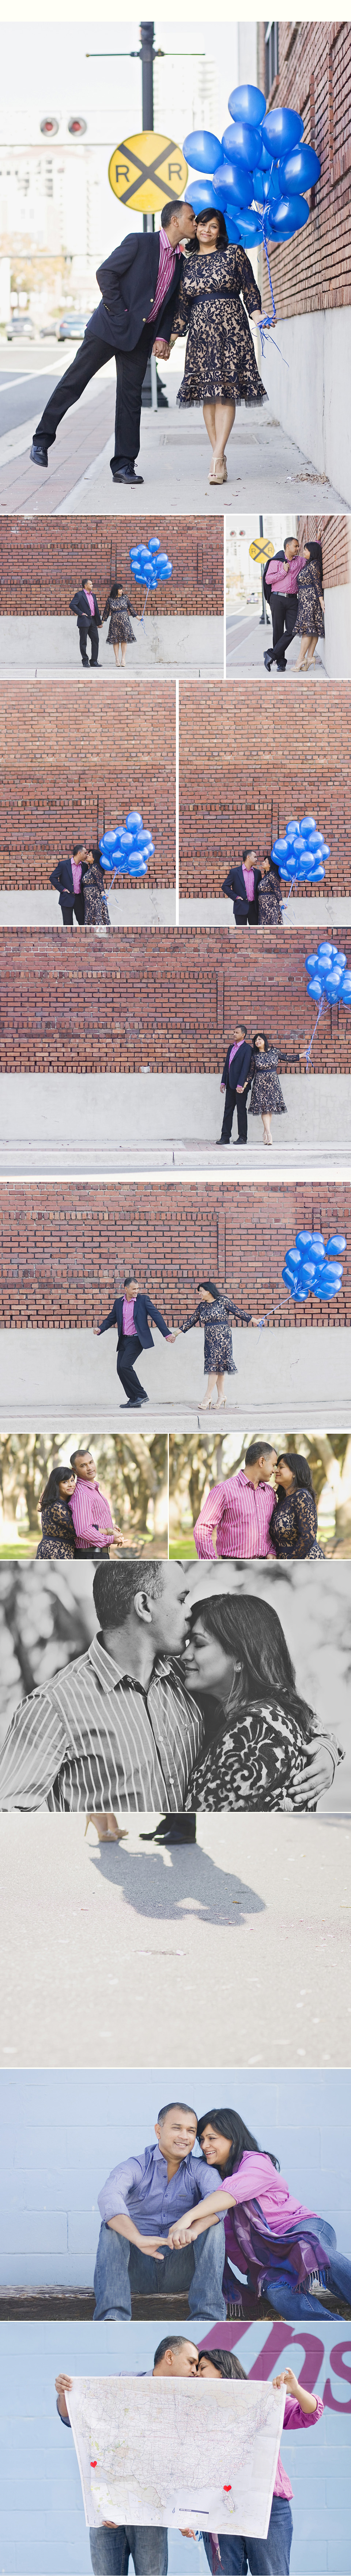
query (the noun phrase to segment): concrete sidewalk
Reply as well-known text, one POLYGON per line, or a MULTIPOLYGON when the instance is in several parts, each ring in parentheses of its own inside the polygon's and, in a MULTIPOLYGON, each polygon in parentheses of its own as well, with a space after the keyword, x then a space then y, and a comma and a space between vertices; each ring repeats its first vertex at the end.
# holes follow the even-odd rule
MULTIPOLYGON (((348 925, 351 921, 351 885, 349 897, 328 897, 323 894, 306 897, 283 896, 281 926, 286 930, 307 925, 312 942, 321 937, 323 930, 329 931, 334 926, 348 925)), ((233 937, 239 941, 245 937, 245 931, 235 923, 232 901, 226 897, 208 898, 184 898, 180 890, 179 908, 179 926, 184 927, 214 928, 219 924, 233 937)), ((227 871, 231 861, 223 857, 223 865, 227 871)), ((180 889, 182 881, 182 865, 180 861, 180 889)))
MULTIPOLYGON (((175 889, 149 888, 135 879, 133 891, 126 880, 123 889, 109 892, 108 903, 111 925, 115 930, 157 927, 175 928, 176 906, 175 889)), ((6 927, 29 927, 57 929, 70 941, 77 925, 73 922, 73 930, 63 931, 62 916, 55 891, 48 886, 48 890, 28 887, 22 891, 6 889, 0 890, 0 930, 6 927)), ((97 930, 86 931, 89 939, 107 938, 108 934, 97 930)))
MULTIPOLYGON (((126 1842, 98 1850, 93 1827, 84 1839, 84 1817, 14 1812, 0 1817, 2 1944, 0 2054, 5 2067, 164 2066, 168 2063, 171 2012, 173 2065, 222 2066, 231 2057, 236 2067, 345 2067, 350 2055, 349 1910, 350 1828, 341 1822, 298 1815, 197 1814, 197 1844, 190 1848, 141 1844, 137 1819, 129 1818, 126 1842)), ((139 1820, 151 1829, 156 1818, 139 1820)))
MULTIPOLYGON (((0 1432, 53 1427, 70 1431, 72 1418, 89 1419, 91 1430, 116 1432, 135 1421, 137 1415, 126 1409, 126 1399, 116 1373, 116 1336, 114 1330, 97 1340, 91 1330, 2 1330, 0 1334, 0 1432)), ((351 1403, 350 1337, 344 1329, 328 1329, 324 1307, 322 1327, 299 1328, 288 1322, 286 1327, 233 1329, 233 1353, 238 1375, 227 1379, 226 1409, 217 1415, 221 1426, 245 1431, 254 1410, 267 1420, 273 1407, 276 1429, 286 1436, 286 1423, 299 1432, 304 1417, 312 1429, 328 1423, 329 1428, 345 1429, 351 1403)), ((206 1421, 199 1411, 205 1391, 203 1333, 195 1328, 170 1347, 155 1331, 154 1349, 141 1355, 136 1373, 150 1400, 138 1415, 138 1427, 149 1431, 194 1431, 206 1421)), ((265 1299, 258 1282, 256 1311, 271 1310, 273 1296, 268 1288, 265 1299)), ((101 1321, 101 1303, 97 1292, 96 1318, 101 1321)), ((293 1310, 287 1290, 286 1308, 289 1319, 293 1310)))
POLYGON ((248 1147, 238 1147, 236 1112, 230 1147, 219 1147, 224 1101, 220 1091, 221 1062, 218 1074, 159 1074, 147 1068, 147 1042, 145 1068, 136 1074, 71 1074, 68 1066, 64 1074, 3 1074, 0 1079, 1 1130, 0 1176, 65 1175, 127 1174, 172 1169, 230 1175, 234 1181, 253 1174, 261 1178, 276 1171, 349 1169, 351 1157, 351 1076, 344 1071, 337 1076, 281 1074, 281 1083, 287 1114, 272 1120, 272 1150, 265 1146, 261 1119, 248 1115, 248 1147), (74 1119, 72 1111, 74 1078, 74 1119))
MULTIPOLYGON (((264 666, 264 653, 272 647, 272 624, 262 626, 259 613, 250 616, 243 613, 233 615, 228 611, 226 622, 226 666, 227 676, 260 676, 264 686, 269 684, 269 675, 264 666)), ((328 677, 322 657, 324 647, 317 647, 314 662, 308 677, 313 686, 314 677, 325 681, 328 677)), ((295 674, 301 640, 297 638, 288 646, 285 678, 295 674)), ((277 666, 273 664, 271 676, 272 680, 279 678, 277 666)))
POLYGON ((100 382, 95 377, 77 406, 63 419, 46 471, 31 464, 29 452, 35 422, 30 416, 21 428, 0 440, 0 510, 28 516, 50 513, 88 515, 104 511, 110 516, 175 511, 181 515, 199 511, 222 516, 244 500, 246 511, 293 509, 299 514, 308 504, 309 510, 339 511, 348 506, 343 495, 317 470, 280 425, 270 401, 258 412, 240 406, 228 448, 228 481, 223 487, 209 487, 210 452, 201 409, 183 412, 176 408, 176 397, 184 369, 184 350, 180 362, 176 350, 164 371, 169 410, 142 411, 138 469, 144 477, 144 489, 113 484, 110 467, 114 444, 115 369, 113 360, 102 371, 100 382))
MULTIPOLYGON (((138 591, 131 611, 135 641, 127 650, 125 672, 128 680, 138 676, 176 677, 179 673, 195 678, 224 677, 224 621, 221 617, 150 616, 147 611, 142 623, 139 600, 145 596, 138 591)), ((75 678, 79 686, 88 687, 87 673, 81 661, 77 626, 73 616, 65 617, 0 617, 0 675, 31 678, 52 672, 57 676, 75 678)), ((95 689, 103 683, 118 687, 118 673, 112 646, 106 648, 107 626, 99 630, 99 660, 93 675, 95 689)), ((90 665, 90 641, 88 641, 88 659, 90 665)))

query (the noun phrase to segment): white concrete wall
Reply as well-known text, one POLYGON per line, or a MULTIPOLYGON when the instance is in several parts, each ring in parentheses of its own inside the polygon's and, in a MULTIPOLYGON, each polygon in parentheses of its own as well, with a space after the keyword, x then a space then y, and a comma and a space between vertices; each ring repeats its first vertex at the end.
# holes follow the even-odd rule
MULTIPOLYGON (((71 1429, 72 1421, 89 1419, 91 1429, 114 1431, 134 1418, 122 1411, 126 1398, 116 1374, 116 1335, 113 1329, 98 1341, 91 1331, 50 1330, 0 1332, 0 1430, 46 1426, 71 1429)), ((344 1428, 351 1402, 350 1335, 341 1329, 297 1329, 289 1323, 288 1328, 233 1330, 233 1354, 239 1375, 227 1380, 227 1409, 223 1419, 245 1429, 255 1420, 258 1434, 273 1407, 275 1426, 301 1429, 302 1424, 344 1428)), ((203 1332, 195 1328, 170 1347, 156 1331, 153 1350, 141 1355, 137 1372, 150 1400, 147 1413, 139 1416, 138 1428, 196 1428, 197 1411, 205 1393, 203 1332)), ((97 1293, 96 1316, 100 1322, 101 1304, 97 1293)))
MULTIPOLYGON (((265 345, 262 375, 270 400, 282 426, 316 468, 321 476, 325 475, 345 504, 351 506, 351 443, 349 390, 351 379, 351 307, 294 317, 279 322, 272 347, 265 345)), ((301 489, 300 506, 313 506, 301 489)), ((323 508, 322 490, 319 504, 323 508)))
POLYGON ((320 640, 318 647, 327 675, 334 678, 349 678, 351 674, 351 584, 347 583, 325 589, 324 601, 325 639, 320 640))
MULTIPOLYGON (((213 1149, 221 1131, 224 1103, 220 1089, 223 1055, 218 1045, 218 1074, 163 1075, 152 1072, 108 1075, 91 1074, 5 1075, 0 1079, 0 1109, 1 1125, 0 1168, 10 1169, 8 1158, 14 1151, 18 1171, 22 1150, 32 1173, 40 1169, 40 1149, 44 1151, 45 1167, 52 1171, 55 1148, 64 1149, 66 1171, 79 1169, 79 1148, 83 1149, 84 1169, 98 1166, 113 1173, 115 1160, 124 1146, 139 1156, 142 1148, 147 1169, 153 1147, 193 1143, 195 1165, 197 1150, 213 1149), (74 1081, 74 1121, 72 1114, 74 1081)), ((319 1146, 323 1155, 333 1148, 337 1160, 351 1144, 351 1083, 349 1071, 330 1078, 312 1073, 303 1078, 282 1072, 281 1081, 287 1116, 272 1118, 273 1147, 287 1166, 294 1148, 319 1146)), ((261 1168, 263 1145, 262 1121, 248 1114, 248 1153, 261 1168)), ((346 1012, 340 1038, 348 1064, 350 1051, 346 1012)), ((234 1113, 233 1146, 237 1135, 237 1121, 234 1113)))

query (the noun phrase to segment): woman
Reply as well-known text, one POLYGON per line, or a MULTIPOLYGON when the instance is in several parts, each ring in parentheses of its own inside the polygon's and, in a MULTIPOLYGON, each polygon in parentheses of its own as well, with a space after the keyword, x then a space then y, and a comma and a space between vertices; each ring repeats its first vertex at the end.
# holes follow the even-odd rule
POLYGON ((92 849, 83 853, 87 863, 83 886, 84 898, 84 926, 110 929, 111 925, 108 910, 105 888, 113 887, 117 873, 105 872, 98 845, 94 845, 92 849))
POLYGON ((204 1326, 204 1372, 208 1377, 207 1393, 199 1411, 211 1409, 214 1388, 217 1384, 217 1402, 224 1410, 226 1399, 223 1393, 224 1375, 237 1374, 232 1352, 232 1336, 229 1318, 231 1314, 248 1325, 258 1320, 244 1312, 211 1281, 199 1285, 198 1295, 200 1301, 195 1311, 183 1324, 182 1330, 184 1334, 196 1326, 204 1326))
POLYGON ((224 1806, 236 1809, 316 1812, 317 1800, 332 1784, 335 1769, 344 1752, 332 1735, 319 1729, 315 1714, 297 1692, 295 1675, 280 1619, 271 1605, 249 1593, 244 1596, 215 1593, 193 1604, 185 1666, 187 1684, 205 1714, 202 1748, 189 1782, 186 1805, 191 1812, 202 1806, 209 1812, 224 1806))
POLYGON ((282 925, 282 905, 281 884, 278 871, 270 853, 266 853, 260 863, 261 874, 258 884, 257 904, 258 914, 258 922, 260 926, 282 925))
POLYGON ((131 623, 131 613, 132 605, 121 585, 114 581, 111 585, 102 616, 102 625, 110 615, 109 629, 106 643, 113 645, 116 667, 119 667, 119 647, 121 647, 121 667, 125 669, 126 651, 127 644, 133 643, 136 639, 131 623))
POLYGON ((264 1135, 264 1142, 267 1146, 272 1147, 271 1120, 272 1114, 287 1114, 277 1072, 278 1059, 286 1065, 290 1063, 299 1065, 306 1051, 301 1049, 298 1055, 289 1051, 283 1055, 280 1047, 271 1044, 264 1033, 256 1032, 253 1038, 253 1055, 255 1068, 249 1110, 249 1114, 256 1116, 261 1115, 264 1135))
POLYGON ((301 639, 299 659, 295 665, 295 674, 309 669, 313 662, 318 638, 325 636, 322 564, 322 549, 316 546, 313 557, 311 547, 306 547, 302 550, 305 557, 304 569, 298 573, 297 596, 297 615, 293 636, 301 639))
POLYGON ((184 376, 177 398, 179 406, 190 407, 202 403, 205 425, 212 451, 211 485, 227 482, 225 446, 234 422, 237 403, 260 406, 267 397, 258 370, 247 314, 258 324, 261 312, 261 300, 249 259, 243 248, 229 244, 223 213, 205 211, 196 217, 196 240, 186 260, 172 325, 171 346, 176 338, 188 333, 184 376))
POLYGON ((65 1467, 61 1464, 54 1467, 40 1498, 39 1505, 42 1527, 42 1537, 37 1550, 37 1558, 75 1558, 78 1553, 76 1546, 74 1528, 70 1506, 70 1500, 75 1488, 76 1478, 70 1466, 65 1467))
POLYGON ((317 1543, 317 1509, 310 1467, 305 1457, 292 1453, 281 1453, 278 1458, 276 1494, 269 1527, 271 1540, 275 1548, 276 1556, 281 1559, 310 1558, 324 1560, 324 1552, 317 1543))
MULTIPOLYGON (((220 2570, 222 2576, 246 2576, 249 2568, 254 2576, 262 2576, 289 2576, 291 2546, 293 2531, 291 2508, 292 2488, 279 2452, 267 2535, 266 2539, 250 2538, 250 2534, 233 2536, 229 2533, 203 2532, 202 2536, 207 2562, 213 2576, 220 2570)), ((283 2430, 294 2434, 319 2420, 324 2410, 322 2399, 310 2393, 297 2379, 290 2367, 275 2375, 271 2384, 276 2391, 286 2390, 283 2430)), ((198 2377, 243 2380, 248 2377, 236 2354, 213 2347, 210 2352, 199 2352, 198 2377)))
MULTIPOLYGON (((279 2162, 270 2150, 261 2151, 239 2114, 229 2107, 210 2110, 199 2119, 197 2132, 202 2154, 208 2166, 221 2174, 219 2192, 202 2201, 187 2216, 192 2238, 225 2212, 226 2265, 223 2280, 224 2295, 230 2298, 238 2287, 227 2266, 235 2266, 258 2301, 263 2294, 282 2317, 327 2315, 328 2311, 314 2293, 318 2282, 323 2292, 328 2278, 336 2296, 342 2291, 344 2301, 351 2302, 351 2260, 337 2252, 335 2230, 313 2210, 296 2200, 280 2173, 279 2162)), ((186 2216, 180 2222, 184 2242, 186 2216)))

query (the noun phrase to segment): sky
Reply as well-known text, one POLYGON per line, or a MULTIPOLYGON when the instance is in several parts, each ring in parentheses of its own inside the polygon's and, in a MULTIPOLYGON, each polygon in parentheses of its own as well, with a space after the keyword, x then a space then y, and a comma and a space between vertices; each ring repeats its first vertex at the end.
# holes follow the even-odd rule
MULTIPOLYGON (((141 66, 136 60, 87 60, 87 53, 123 51, 139 46, 139 20, 133 23, 115 19, 114 23, 87 21, 81 26, 77 23, 22 26, 20 35, 15 21, 2 28, 2 93, 0 113, 0 141, 38 141, 41 116, 52 114, 62 118, 61 141, 70 115, 86 115, 91 141, 105 141, 111 152, 118 141, 141 126, 141 66)), ((185 116, 185 124, 192 125, 191 109, 194 81, 204 72, 221 134, 228 119, 228 94, 238 78, 254 77, 256 26, 254 20, 246 26, 235 22, 232 28, 211 19, 200 24, 179 19, 169 24, 155 19, 156 43, 164 46, 168 61, 155 66, 155 104, 167 122, 160 128, 179 141, 183 137, 173 130, 180 108, 185 116), (180 55, 205 55, 205 66, 191 61, 173 59, 180 55)))

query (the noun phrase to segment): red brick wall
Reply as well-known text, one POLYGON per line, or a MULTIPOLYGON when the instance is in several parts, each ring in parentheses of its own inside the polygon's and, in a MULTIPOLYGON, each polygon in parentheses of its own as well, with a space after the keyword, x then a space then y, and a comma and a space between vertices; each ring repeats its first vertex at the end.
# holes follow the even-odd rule
MULTIPOLYGON (((59 931, 0 930, 0 1072, 134 1073, 147 1063, 153 1071, 169 1071, 171 1033, 174 1070, 189 1075, 195 1070, 217 1074, 239 1015, 252 1033, 259 1026, 280 1039, 282 1051, 312 1033, 316 1009, 307 997, 306 932, 295 929, 287 940, 284 932, 253 931, 246 933, 239 973, 234 953, 223 932, 177 933, 152 930, 112 934, 108 943, 90 942, 83 931, 64 941, 59 931)), ((337 1014, 325 1005, 314 1043, 311 1070, 336 1074, 349 1068, 349 1018, 341 1006, 338 1033, 337 1014)), ((351 939, 346 932, 347 950, 351 951, 351 939)))
POLYGON ((330 1186, 317 1180, 309 1183, 239 1186, 212 1184, 146 1184, 34 1183, 31 1188, 16 1181, 0 1189, 1 1325, 17 1329, 58 1327, 84 1330, 109 1311, 128 1264, 168 1319, 178 1325, 193 1308, 199 1278, 209 1275, 231 1287, 246 1312, 264 1307, 267 1317, 277 1325, 331 1329, 351 1323, 351 1268, 346 1259, 340 1295, 329 1307, 308 1301, 305 1307, 296 1307, 280 1277, 286 1250, 300 1228, 323 1231, 326 1239, 336 1229, 351 1234, 351 1185, 330 1186))
POLYGON ((348 585, 351 579, 351 521, 349 516, 340 513, 340 517, 307 515, 298 520, 298 534, 301 545, 318 540, 322 546, 323 572, 324 589, 348 585))
MULTIPOLYGON (((330 847, 330 857, 325 863, 325 893, 350 897, 351 773, 351 719, 350 692, 341 681, 318 687, 286 680, 263 688, 250 681, 228 679, 225 691, 214 681, 180 693, 180 867, 182 896, 219 895, 223 879, 245 846, 254 847, 260 857, 270 845, 272 801, 273 805, 273 838, 277 835, 278 810, 280 830, 290 813, 313 811, 330 847)), ((315 890, 302 886, 303 898, 315 890)))
POLYGON ((145 598, 131 575, 129 547, 140 538, 159 536, 162 550, 167 552, 173 566, 173 581, 160 587, 149 597, 147 615, 223 615, 223 521, 177 517, 161 520, 151 517, 137 525, 135 518, 120 518, 116 536, 116 521, 92 515, 87 523, 72 517, 36 517, 26 523, 4 515, 0 521, 0 567, 2 615, 68 615, 70 600, 86 574, 90 574, 102 613, 111 577, 124 580, 139 614, 145 598))
POLYGON ((94 698, 80 694, 78 703, 74 684, 52 678, 49 684, 11 681, 11 689, 0 698, 0 886, 11 887, 47 887, 55 859, 89 834, 96 838, 97 794, 101 829, 105 794, 105 824, 124 821, 127 811, 137 805, 155 840, 155 857, 149 861, 147 884, 175 885, 175 683, 153 681, 152 688, 137 680, 127 684, 118 700, 103 692, 94 698))
MULTIPOLYGON (((304 140, 316 150, 321 162, 321 176, 314 191, 305 194, 311 209, 308 225, 288 243, 269 251, 277 313, 284 317, 349 305, 351 298, 351 22, 326 22, 313 19, 306 22, 279 22, 279 72, 266 103, 271 108, 284 105, 297 111, 304 120, 304 140)), ((264 21, 258 24, 258 80, 264 88, 264 21)), ((260 283, 267 300, 267 265, 260 253, 260 283)))

